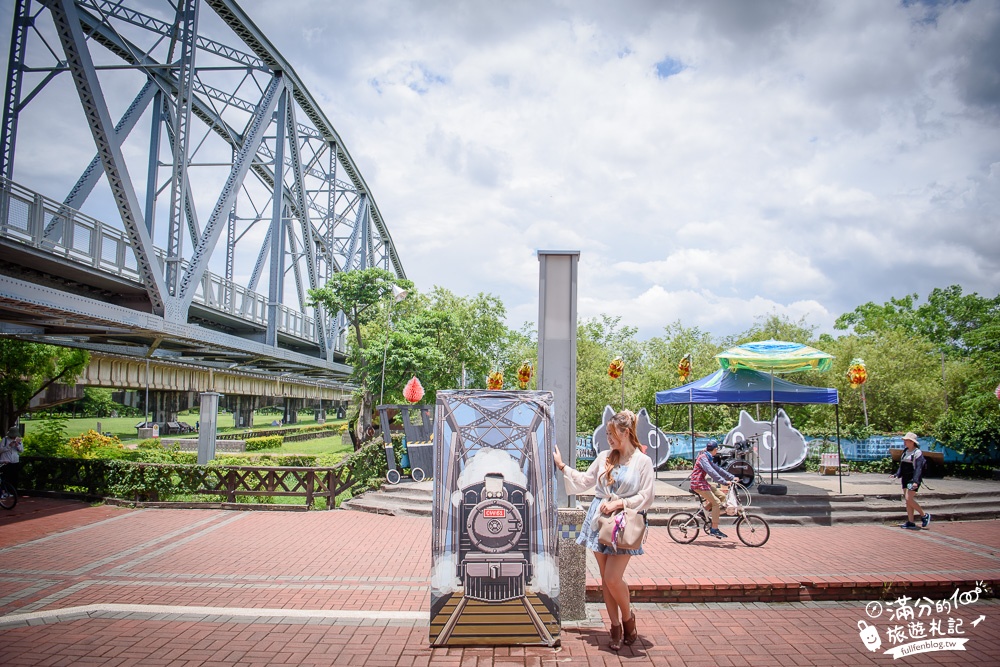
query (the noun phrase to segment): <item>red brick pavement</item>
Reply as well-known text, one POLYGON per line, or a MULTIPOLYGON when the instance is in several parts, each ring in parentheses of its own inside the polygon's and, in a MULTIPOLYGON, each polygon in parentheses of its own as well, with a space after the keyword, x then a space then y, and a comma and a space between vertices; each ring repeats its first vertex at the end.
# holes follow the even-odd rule
POLYGON ((179 665, 190 667, 292 665, 354 665, 396 667, 425 666, 486 667, 559 665, 712 667, 772 665, 813 667, 851 665, 996 665, 1000 650, 1000 603, 980 602, 978 609, 987 619, 975 629, 970 625, 976 614, 961 613, 963 637, 968 640, 964 651, 943 651, 905 656, 896 661, 880 652, 888 647, 885 623, 875 625, 885 642, 878 653, 867 652, 858 635, 857 622, 867 617, 861 603, 802 603, 791 606, 773 605, 762 608, 736 605, 707 609, 682 604, 671 609, 638 608, 640 641, 616 654, 607 648, 608 632, 598 627, 563 630, 561 649, 531 647, 447 649, 428 649, 426 627, 377 627, 191 622, 92 618, 46 625, 4 628, 0 640, 0 656, 9 667, 56 665, 130 666, 179 665))
MULTIPOLYGON (((891 657, 866 651, 858 636, 858 620, 868 619, 879 628, 887 649, 889 622, 865 616, 865 601, 780 604, 638 605, 643 645, 615 654, 607 650, 607 633, 596 624, 600 605, 590 605, 591 622, 565 626, 561 650, 535 648, 431 649, 426 647, 430 526, 428 519, 380 516, 346 511, 294 513, 205 510, 129 510, 28 499, 0 522, 0 665, 311 665, 536 665, 560 663, 598 665, 793 665, 890 664, 891 657), (51 614, 62 609, 64 617, 36 617, 31 626, 12 618, 10 614, 51 614), (165 604, 183 608, 169 619, 156 615, 165 604), (253 617, 253 609, 267 609, 268 618, 253 617), (147 605, 123 610, 111 605, 147 605)), ((1000 578, 1000 522, 934 523, 930 531, 912 532, 883 526, 773 527, 770 542, 759 549, 703 537, 689 545, 673 544, 663 528, 653 527, 644 556, 633 559, 628 576, 634 588, 674 584, 729 587, 762 578, 776 581, 881 582, 913 577, 949 582, 1000 578)), ((893 664, 1000 664, 1000 604, 983 599, 940 618, 963 621, 968 650, 909 655, 893 664), (976 628, 970 623, 981 614, 986 617, 976 628)))

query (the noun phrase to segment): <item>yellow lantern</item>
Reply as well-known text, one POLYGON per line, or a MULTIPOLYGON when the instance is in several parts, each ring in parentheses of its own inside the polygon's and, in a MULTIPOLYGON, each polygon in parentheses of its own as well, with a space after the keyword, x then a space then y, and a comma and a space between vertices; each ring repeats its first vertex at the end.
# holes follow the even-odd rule
POLYGON ((487 388, 490 390, 499 390, 503 388, 503 373, 499 370, 495 370, 489 374, 487 381, 487 388))

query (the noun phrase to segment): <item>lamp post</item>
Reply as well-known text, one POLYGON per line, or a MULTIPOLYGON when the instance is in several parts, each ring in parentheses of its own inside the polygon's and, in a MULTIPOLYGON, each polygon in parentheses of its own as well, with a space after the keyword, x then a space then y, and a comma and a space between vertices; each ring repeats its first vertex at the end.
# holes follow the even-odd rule
POLYGON ((144 403, 145 413, 143 428, 148 428, 149 406, 149 358, 146 359, 145 378, 145 399, 144 403))
POLYGON ((381 384, 379 402, 379 406, 383 403, 385 376, 385 371, 387 356, 387 352, 389 344, 389 335, 391 324, 391 313, 394 305, 405 299, 408 293, 393 283, 392 288, 393 301, 392 299, 387 310, 387 316, 386 339, 384 348, 383 361, 381 375, 381 384))

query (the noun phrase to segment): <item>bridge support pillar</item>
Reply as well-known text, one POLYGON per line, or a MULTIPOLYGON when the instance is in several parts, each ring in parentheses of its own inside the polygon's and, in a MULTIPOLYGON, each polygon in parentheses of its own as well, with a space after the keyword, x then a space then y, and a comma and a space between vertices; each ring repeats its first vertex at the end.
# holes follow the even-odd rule
POLYGON ((150 404, 149 409, 152 422, 163 424, 167 422, 178 422, 178 412, 193 408, 193 392, 181 391, 156 390, 150 392, 149 400, 150 404))
POLYGON ((217 422, 219 394, 215 392, 205 392, 200 394, 200 425, 198 441, 198 456, 197 461, 199 465, 205 465, 215 458, 215 454, 217 431, 217 422))
POLYGON ((253 427, 253 413, 258 399, 254 396, 241 396, 237 395, 235 398, 235 406, 233 407, 234 427, 239 428, 245 428, 249 429, 253 427))
POLYGON ((297 414, 302 402, 301 399, 293 398, 284 398, 284 410, 283 423, 288 424, 293 424, 298 423, 297 414))
POLYGON ((176 422, 178 418, 181 392, 163 390, 150 392, 150 404, 151 420, 156 423, 163 424, 167 422, 176 422))

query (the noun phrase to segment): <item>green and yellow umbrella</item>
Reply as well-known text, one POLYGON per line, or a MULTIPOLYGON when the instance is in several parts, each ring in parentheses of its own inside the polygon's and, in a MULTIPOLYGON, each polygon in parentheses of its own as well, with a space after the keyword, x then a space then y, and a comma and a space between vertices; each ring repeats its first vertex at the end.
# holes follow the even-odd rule
POLYGON ((811 370, 826 371, 832 367, 833 356, 817 349, 803 344, 783 341, 767 340, 768 341, 753 342, 734 347, 715 356, 723 369, 735 371, 741 368, 772 373, 791 373, 811 370))

